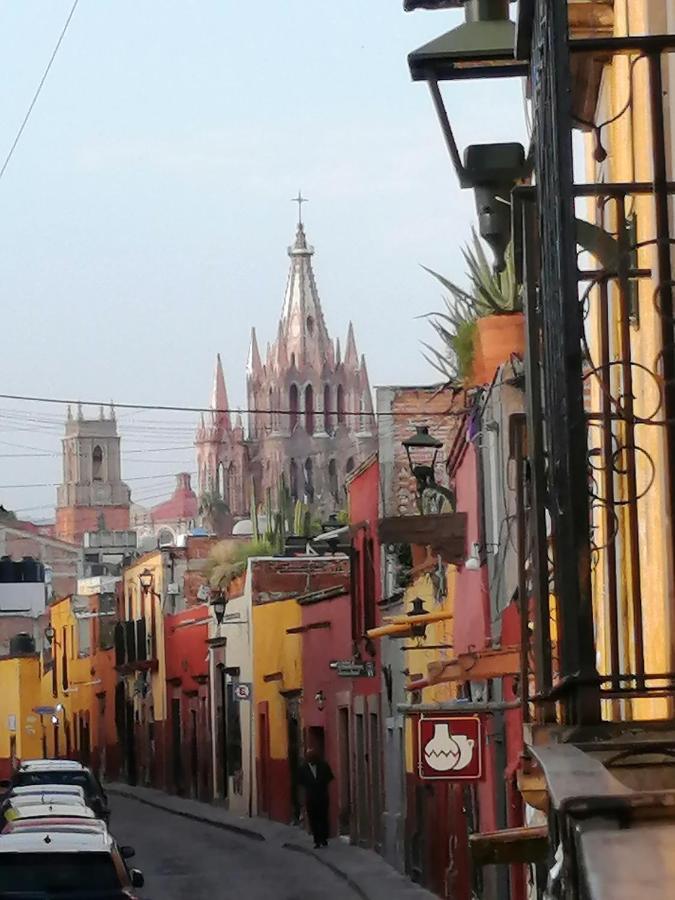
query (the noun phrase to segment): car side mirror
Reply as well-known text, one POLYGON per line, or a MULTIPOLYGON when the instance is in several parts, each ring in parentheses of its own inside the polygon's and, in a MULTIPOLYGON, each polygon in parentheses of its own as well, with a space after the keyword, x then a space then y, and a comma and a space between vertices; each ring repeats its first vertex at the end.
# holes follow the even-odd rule
POLYGON ((134 847, 126 845, 119 847, 121 856, 125 859, 129 859, 134 857, 136 852, 134 847))
POLYGON ((144 886, 144 878, 143 874, 140 870, 136 869, 132 869, 130 872, 130 876, 132 885, 134 887, 140 888, 144 886))

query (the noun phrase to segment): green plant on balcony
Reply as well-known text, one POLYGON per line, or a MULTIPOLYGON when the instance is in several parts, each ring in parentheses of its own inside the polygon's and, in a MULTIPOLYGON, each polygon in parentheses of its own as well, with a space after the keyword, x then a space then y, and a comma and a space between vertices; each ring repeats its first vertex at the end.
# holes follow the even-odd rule
POLYGON ((227 590, 234 580, 245 573, 248 560, 254 557, 264 557, 274 555, 274 548, 267 540, 252 540, 244 543, 227 540, 221 541, 211 549, 204 568, 204 573, 212 590, 227 590))
POLYGON ((474 378, 481 379, 496 359, 514 352, 522 352, 522 343, 517 332, 522 330, 522 291, 517 281, 512 246, 507 251, 504 271, 496 273, 490 265, 477 234, 473 231, 473 242, 462 251, 467 267, 469 287, 464 289, 435 271, 423 266, 447 291, 443 298, 446 310, 426 314, 441 343, 440 349, 425 342, 425 358, 448 381, 454 384, 470 382, 474 378), (506 347, 494 346, 500 332, 505 341, 506 347), (510 317, 506 328, 507 320, 499 317, 510 317))

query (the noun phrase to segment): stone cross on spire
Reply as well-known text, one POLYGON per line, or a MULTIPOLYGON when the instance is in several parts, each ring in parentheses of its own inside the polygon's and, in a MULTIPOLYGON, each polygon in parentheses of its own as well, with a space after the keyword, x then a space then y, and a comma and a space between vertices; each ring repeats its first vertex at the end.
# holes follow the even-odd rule
POLYGON ((301 192, 299 189, 297 197, 291 199, 291 202, 294 202, 298 204, 298 225, 301 226, 303 225, 302 216, 302 204, 310 201, 308 199, 303 197, 301 192))

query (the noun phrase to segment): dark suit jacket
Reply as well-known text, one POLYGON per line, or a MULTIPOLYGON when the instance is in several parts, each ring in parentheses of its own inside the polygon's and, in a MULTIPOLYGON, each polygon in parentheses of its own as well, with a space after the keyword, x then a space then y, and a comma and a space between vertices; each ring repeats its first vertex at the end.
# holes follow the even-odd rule
POLYGON ((307 805, 311 805, 317 802, 328 802, 328 787, 334 776, 328 763, 323 760, 320 760, 315 763, 316 769, 316 775, 315 777, 308 762, 304 762, 301 766, 298 773, 298 784, 304 788, 306 797, 307 805))

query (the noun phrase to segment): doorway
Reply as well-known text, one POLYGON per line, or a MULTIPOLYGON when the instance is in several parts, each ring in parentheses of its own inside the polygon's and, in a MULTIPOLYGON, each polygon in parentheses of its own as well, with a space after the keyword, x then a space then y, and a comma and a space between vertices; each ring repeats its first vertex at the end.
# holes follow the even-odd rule
POLYGON ((338 819, 339 835, 350 836, 351 777, 351 760, 349 726, 349 707, 338 707, 338 728, 339 780, 339 814, 338 819))
POLYGON ((268 720, 266 709, 260 709, 259 715, 259 812, 264 815, 269 815, 270 809, 269 782, 270 760, 270 750, 268 720))
POLYGON ((381 831, 383 815, 383 793, 381 759, 381 749, 379 719, 378 713, 370 713, 370 781, 372 793, 372 815, 371 836, 372 844, 379 853, 382 848, 382 835, 381 831))
POLYGON ((357 713, 355 717, 356 731, 356 767, 357 789, 357 805, 358 841, 361 846, 368 845, 368 782, 366 770, 368 763, 364 717, 363 713, 357 713))
POLYGON ((301 763, 301 731, 299 703, 297 698, 287 698, 286 708, 288 760, 290 785, 291 815, 293 824, 298 824, 300 820, 300 802, 298 786, 298 773, 301 763))
POLYGON ((182 765, 181 742, 180 700, 181 698, 173 698, 171 702, 172 753, 172 765, 174 790, 178 794, 182 793, 182 765))

